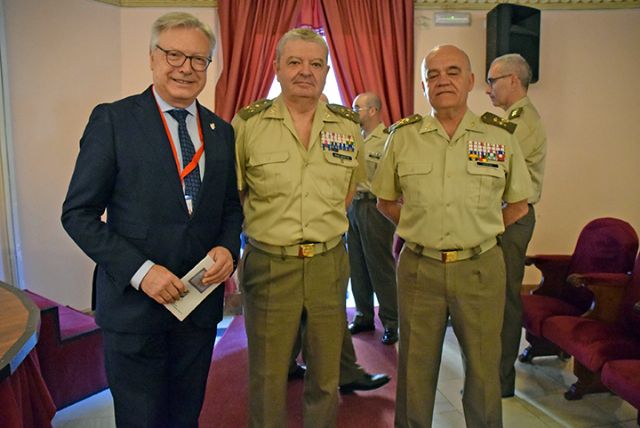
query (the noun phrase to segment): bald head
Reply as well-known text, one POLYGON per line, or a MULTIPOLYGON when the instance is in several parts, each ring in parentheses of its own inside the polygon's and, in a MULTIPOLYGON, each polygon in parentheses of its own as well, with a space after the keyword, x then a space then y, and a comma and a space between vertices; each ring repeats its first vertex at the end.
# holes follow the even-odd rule
POLYGON ((366 136, 381 122, 381 101, 377 94, 370 92, 365 92, 358 95, 354 100, 352 106, 353 109, 359 116, 361 126, 366 136))

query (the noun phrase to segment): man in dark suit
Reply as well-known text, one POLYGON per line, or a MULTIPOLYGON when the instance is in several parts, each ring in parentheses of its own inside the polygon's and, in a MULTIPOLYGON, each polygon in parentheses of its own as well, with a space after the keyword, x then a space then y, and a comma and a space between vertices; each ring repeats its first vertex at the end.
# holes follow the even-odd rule
POLYGON ((206 71, 215 42, 211 29, 190 14, 170 13, 159 18, 152 27, 150 54, 153 85, 141 94, 94 108, 80 143, 80 151, 63 208, 62 221, 65 229, 82 250, 97 263, 96 292, 96 318, 104 333, 107 376, 114 399, 117 426, 174 427, 196 427, 203 400, 217 324, 222 316, 223 287, 216 288, 182 323, 162 305, 177 301, 187 291, 180 279, 207 255, 215 262, 202 278, 205 285, 219 284, 232 274, 238 255, 242 213, 236 188, 234 136, 230 126, 195 100, 206 84, 206 71), (106 209, 106 222, 100 218, 106 209))

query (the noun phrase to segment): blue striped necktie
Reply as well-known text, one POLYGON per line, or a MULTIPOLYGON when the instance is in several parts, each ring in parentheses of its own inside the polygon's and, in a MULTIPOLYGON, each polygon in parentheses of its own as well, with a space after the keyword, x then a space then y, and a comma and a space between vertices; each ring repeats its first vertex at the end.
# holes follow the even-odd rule
MULTIPOLYGON (((181 151, 183 168, 190 163, 195 154, 194 146, 187 130, 186 121, 186 117, 189 113, 183 109, 175 109, 167 111, 178 123, 178 132, 181 151)), ((193 206, 195 207, 195 202, 201 183, 199 165, 198 165, 184 178, 185 196, 191 197, 193 206)))

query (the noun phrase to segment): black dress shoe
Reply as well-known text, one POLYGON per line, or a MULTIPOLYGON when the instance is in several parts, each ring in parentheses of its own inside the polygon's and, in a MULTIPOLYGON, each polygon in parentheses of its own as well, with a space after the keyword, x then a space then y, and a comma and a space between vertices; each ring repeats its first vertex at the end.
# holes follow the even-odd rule
POLYGON ((288 380, 299 379, 304 379, 304 378, 306 371, 306 367, 298 364, 294 370, 288 373, 288 380))
POLYGON ((351 334, 354 335, 359 333, 361 332, 372 331, 376 330, 374 324, 365 325, 360 323, 353 322, 349 324, 348 328, 351 334))
POLYGON ((398 334, 397 329, 384 329, 384 333, 382 337, 381 342, 386 345, 391 345, 395 344, 398 340, 398 334))
POLYGON ((391 378, 385 374, 372 374, 364 373, 361 378, 357 379, 357 380, 340 386, 340 392, 346 394, 351 393, 354 391, 359 390, 364 391, 373 390, 383 386, 389 382, 391 378))

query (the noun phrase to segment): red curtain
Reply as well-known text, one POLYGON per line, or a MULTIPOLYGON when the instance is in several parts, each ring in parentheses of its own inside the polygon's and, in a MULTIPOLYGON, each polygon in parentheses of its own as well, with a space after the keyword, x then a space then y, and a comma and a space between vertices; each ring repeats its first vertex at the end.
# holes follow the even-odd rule
POLYGON ((330 49, 337 82, 343 97, 350 105, 357 94, 367 91, 375 92, 381 98, 383 122, 390 124, 413 113, 414 73, 414 23, 413 0, 320 0, 322 16, 321 20, 330 49))
POLYGON ((230 121, 239 109, 267 95, 275 75, 272 65, 275 57, 275 48, 280 37, 290 29, 298 16, 301 3, 296 0, 219 0, 218 9, 221 36, 220 41, 223 51, 223 69, 216 86, 215 97, 215 112, 224 119, 230 121))

